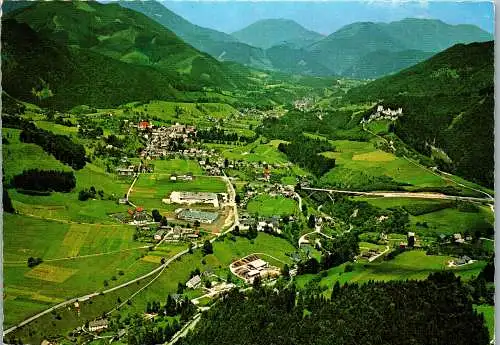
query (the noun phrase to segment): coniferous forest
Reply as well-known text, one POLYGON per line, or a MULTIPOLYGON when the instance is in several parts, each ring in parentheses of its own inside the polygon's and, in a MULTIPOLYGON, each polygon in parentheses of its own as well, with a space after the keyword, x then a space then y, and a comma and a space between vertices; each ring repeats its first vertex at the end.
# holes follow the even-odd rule
POLYGON ((452 272, 441 272, 430 275, 426 281, 369 282, 362 285, 354 283, 334 287, 331 298, 305 291, 296 292, 294 286, 282 288, 278 291, 274 288, 256 287, 247 295, 233 290, 205 314, 200 321, 198 331, 183 339, 178 343, 183 345, 226 344, 236 345, 279 344, 374 344, 437 344, 476 345, 489 343, 488 331, 483 325, 483 317, 474 311, 465 285, 452 272))

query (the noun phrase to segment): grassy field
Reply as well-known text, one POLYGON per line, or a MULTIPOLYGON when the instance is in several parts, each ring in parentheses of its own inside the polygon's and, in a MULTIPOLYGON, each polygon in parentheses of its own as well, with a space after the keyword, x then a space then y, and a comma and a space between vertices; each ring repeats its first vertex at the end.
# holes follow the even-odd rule
POLYGON ((194 175, 202 175, 203 171, 196 160, 176 159, 172 159, 168 160, 155 160, 151 162, 154 164, 155 168, 154 172, 157 174, 176 174, 180 175, 188 173, 192 173, 194 175))
MULTIPOLYGON (((103 168, 88 162, 83 169, 74 172, 77 183, 76 189, 69 193, 53 193, 49 196, 35 196, 22 194, 10 189, 9 193, 13 201, 14 206, 19 212, 45 218, 50 218, 87 223, 94 223, 98 222, 107 223, 113 222, 107 214, 124 210, 123 206, 117 205, 115 201, 107 199, 121 196, 127 191, 130 181, 105 172, 103 168), (91 200, 83 202, 78 200, 78 192, 83 189, 89 189, 92 185, 97 190, 103 190, 105 194, 105 200, 91 200)), ((17 130, 6 129, 6 132, 12 134, 8 145, 3 145, 3 157, 5 177, 8 182, 13 176, 21 173, 25 170, 35 168, 71 171, 72 169, 58 161, 52 156, 47 154, 38 146, 34 144, 28 144, 19 142, 17 130)))
POLYGON ((277 147, 281 141, 279 140, 273 140, 266 144, 261 143, 261 139, 259 139, 254 142, 243 146, 238 146, 234 147, 229 145, 211 144, 206 144, 207 147, 220 150, 223 156, 231 160, 243 160, 249 162, 264 162, 272 164, 279 163, 284 163, 288 161, 286 156, 282 152, 278 151, 277 147))
MULTIPOLYGON (((328 270, 328 275, 320 281, 320 285, 331 288, 337 280, 342 284, 346 282, 365 282, 370 280, 381 281, 395 280, 416 279, 425 279, 430 273, 446 269, 447 262, 453 258, 446 256, 427 256, 424 251, 409 251, 396 256, 393 260, 376 263, 360 263, 352 264, 354 269, 352 272, 344 272, 345 264, 328 270)), ((473 276, 477 275, 485 264, 483 261, 452 270, 466 280, 473 276)), ((297 276, 297 286, 302 287, 315 276, 313 275, 297 276)))
POLYGON ((489 331, 490 337, 492 339, 495 334, 495 307, 490 305, 475 305, 474 308, 476 311, 483 314, 485 319, 485 323, 489 331))
MULTIPOLYGON (((336 167, 344 168, 356 171, 361 171, 369 175, 376 176, 384 175, 393 178, 396 182, 406 183, 421 187, 434 187, 445 186, 451 183, 437 176, 402 158, 375 148, 374 144, 375 140, 368 142, 364 142, 345 140, 329 140, 336 147, 335 152, 328 152, 324 153, 325 156, 336 159, 336 167)), ((335 169, 333 169, 330 176, 326 176, 325 178, 337 179, 342 177, 335 174, 335 169)))
MULTIPOLYGON (((462 212, 450 205, 450 207, 440 210, 416 216, 410 215, 410 229, 418 234, 425 235, 432 235, 460 233, 467 231, 472 233, 479 228, 486 228, 494 225, 494 216, 489 208, 481 206, 478 213, 468 212, 462 212), (428 227, 417 226, 417 223, 426 223, 428 227)), ((414 199, 404 198, 384 198, 362 197, 355 197, 354 199, 360 201, 365 201, 375 206, 386 209, 390 208, 399 207, 410 206, 418 204, 425 205, 437 205, 443 203, 443 201, 437 200, 414 199)))
POLYGON ((273 197, 265 195, 260 195, 248 201, 247 208, 248 212, 252 214, 257 214, 266 217, 276 215, 281 216, 294 214, 297 210, 297 203, 292 199, 281 196, 273 197))
POLYGON ((290 265, 291 261, 284 253, 294 253, 295 249, 290 243, 283 239, 266 234, 259 233, 258 237, 253 242, 245 238, 237 237, 235 241, 226 238, 223 242, 215 241, 213 247, 215 253, 203 257, 200 250, 196 250, 193 254, 184 256, 180 260, 173 262, 165 272, 161 275, 157 281, 134 298, 133 305, 126 308, 132 311, 143 311, 146 304, 149 301, 157 300, 164 301, 167 294, 176 292, 178 282, 186 282, 189 278, 189 273, 198 267, 201 271, 210 270, 220 277, 225 279, 230 272, 229 265, 232 261, 253 253, 263 253, 268 254, 290 265))
POLYGON ((179 205, 162 203, 162 199, 168 198, 172 191, 210 192, 219 193, 223 193, 227 192, 227 187, 225 183, 221 178, 215 177, 196 177, 191 181, 170 181, 170 174, 155 174, 141 174, 132 191, 129 198, 135 204, 143 207, 148 210, 157 209, 163 213, 170 213, 181 206, 179 205))
POLYGON ((417 233, 428 234, 444 234, 463 233, 467 231, 473 234, 476 229, 482 229, 492 227, 494 222, 493 216, 489 210, 483 208, 477 213, 460 212, 458 209, 446 209, 430 213, 415 217, 410 215, 411 226, 417 233), (419 227, 415 224, 418 222, 421 223, 425 222, 428 226, 428 228, 419 227))
MULTIPOLYGON (((214 244, 214 254, 203 257, 200 250, 195 250, 193 254, 186 255, 171 264, 156 281, 134 298, 131 305, 126 305, 121 308, 120 313, 125 314, 132 312, 143 312, 147 302, 155 300, 163 302, 168 294, 176 293, 178 282, 186 282, 191 271, 198 267, 202 272, 209 269, 221 277, 226 278, 229 272, 228 266, 234 260, 252 253, 265 253, 277 258, 273 264, 283 262, 290 264, 290 259, 284 254, 294 252, 295 248, 285 240, 265 234, 259 234, 257 238, 251 241, 239 237, 234 241, 227 239, 221 242, 217 241, 214 244)), ((82 316, 78 318, 73 309, 69 310, 64 309, 57 312, 61 315, 62 320, 56 320, 53 315, 47 315, 25 327, 16 333, 17 336, 22 335, 27 336, 31 330, 34 334, 30 339, 38 341, 49 334, 61 334, 81 325, 87 320, 92 319, 116 306, 118 297, 122 301, 146 284, 148 280, 103 296, 97 296, 90 301, 81 303, 82 316)), ((25 301, 20 299, 16 304, 6 301, 9 318, 6 323, 11 324, 13 320, 21 318, 19 311, 15 307, 29 308, 25 301)), ((43 304, 39 304, 37 309, 31 307, 31 312, 44 309, 43 304)))

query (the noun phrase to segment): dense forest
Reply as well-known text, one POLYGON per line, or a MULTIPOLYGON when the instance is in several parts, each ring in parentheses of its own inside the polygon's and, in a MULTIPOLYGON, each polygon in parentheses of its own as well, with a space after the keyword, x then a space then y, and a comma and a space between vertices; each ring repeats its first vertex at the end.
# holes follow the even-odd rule
POLYGON ((273 117, 265 118, 261 126, 257 128, 257 133, 269 138, 273 138, 290 141, 306 133, 319 134, 327 137, 332 140, 338 140, 345 139, 361 141, 369 141, 370 135, 362 130, 358 125, 363 115, 362 113, 353 116, 352 111, 345 111, 329 109, 328 111, 322 112, 313 111, 309 112, 304 112, 292 110, 280 118, 273 117))
POLYGON ((246 294, 233 290, 202 316, 196 331, 179 341, 179 345, 229 344, 233 345, 244 344, 252 345, 263 344, 332 344, 428 344, 485 345, 489 343, 488 331, 485 326, 483 316, 473 310, 469 292, 459 278, 449 271, 431 274, 427 280, 419 281, 370 282, 360 285, 354 283, 334 288, 330 299, 320 295, 303 291, 297 294, 293 285, 288 288, 269 288, 254 286, 254 290, 246 294))
POLYGON ((251 142, 256 140, 256 137, 249 137, 242 135, 238 135, 237 133, 233 133, 227 132, 223 129, 215 127, 208 129, 204 129, 198 130, 196 135, 198 139, 200 139, 205 142, 214 142, 218 143, 231 142, 251 142))
POLYGON ((49 192, 53 191, 58 192, 70 192, 76 185, 76 179, 73 172, 58 171, 52 170, 47 170, 29 169, 31 170, 26 170, 21 174, 14 176, 12 180, 12 183, 15 188, 31 191, 49 192))
POLYGON ((289 160, 308 170, 318 177, 324 174, 335 167, 335 159, 333 158, 326 157, 320 154, 321 152, 332 151, 336 149, 325 140, 315 139, 311 139, 302 135, 298 135, 290 144, 279 143, 278 150, 286 154, 289 160))

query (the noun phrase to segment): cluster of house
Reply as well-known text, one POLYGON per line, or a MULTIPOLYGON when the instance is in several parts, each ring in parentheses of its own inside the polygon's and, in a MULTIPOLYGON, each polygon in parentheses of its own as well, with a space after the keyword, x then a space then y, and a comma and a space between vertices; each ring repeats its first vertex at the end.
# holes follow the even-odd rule
POLYGON ((305 111, 310 108, 312 104, 312 100, 308 98, 304 98, 304 99, 294 101, 294 108, 301 111, 305 111))
POLYGON ((378 105, 376 110, 377 111, 370 115, 368 119, 367 119, 362 118, 361 123, 368 123, 372 121, 383 120, 389 120, 394 121, 396 120, 403 115, 403 111, 401 107, 395 110, 393 110, 389 108, 385 109, 383 105, 378 105))
MULTIPOLYGON (((280 226, 284 219, 276 215, 269 217, 254 217, 246 213, 242 213, 239 218, 239 229, 243 231, 248 231, 253 225, 257 231, 268 232, 273 232, 278 234, 282 233, 280 226)), ((289 216, 287 221, 291 222, 295 221, 294 216, 289 216)))
POLYGON ((120 167, 116 168, 116 171, 119 176, 134 176, 137 172, 144 173, 148 173, 153 172, 154 168, 150 165, 143 164, 139 165, 129 165, 124 167, 120 167))
POLYGON ((173 147, 177 147, 173 143, 191 144, 196 136, 196 127, 176 123, 175 125, 158 127, 145 127, 139 129, 152 129, 143 135, 148 141, 146 148, 141 153, 142 157, 150 158, 155 158, 168 155, 171 151, 173 147))
POLYGON ((178 226, 173 227, 167 226, 161 226, 156 232, 153 237, 155 241, 159 241, 164 240, 167 242, 174 242, 182 240, 191 239, 195 239, 199 238, 200 234, 199 230, 194 229, 190 228, 185 228, 178 226))
POLYGON ((469 257, 470 256, 464 255, 449 262, 449 266, 451 267, 456 266, 460 266, 476 262, 469 257))
POLYGON ((152 217, 146 210, 141 207, 138 207, 134 209, 130 209, 127 211, 132 220, 131 220, 130 224, 135 225, 144 225, 149 223, 153 221, 152 217))

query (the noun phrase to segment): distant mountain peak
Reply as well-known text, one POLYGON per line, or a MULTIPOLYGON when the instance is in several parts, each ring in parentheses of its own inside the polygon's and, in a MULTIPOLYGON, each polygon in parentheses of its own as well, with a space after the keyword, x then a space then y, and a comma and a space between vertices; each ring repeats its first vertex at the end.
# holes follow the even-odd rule
POLYGON ((290 19, 278 18, 273 18, 269 19, 263 19, 253 23, 242 29, 233 33, 232 36, 236 37, 240 41, 259 48, 266 49, 285 43, 293 45, 296 48, 301 48, 309 45, 323 38, 324 36, 316 32, 306 29, 298 23, 290 19))

